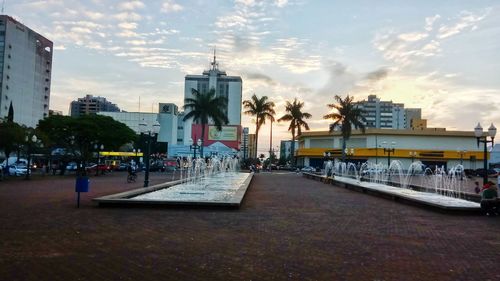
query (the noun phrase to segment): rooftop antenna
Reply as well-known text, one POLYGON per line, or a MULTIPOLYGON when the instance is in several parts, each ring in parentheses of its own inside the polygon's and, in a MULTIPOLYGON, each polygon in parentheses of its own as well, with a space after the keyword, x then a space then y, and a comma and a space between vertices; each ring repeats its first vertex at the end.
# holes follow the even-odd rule
POLYGON ((3 0, 2 5, 1 14, 4 14, 5 4, 5 0, 3 0))
POLYGON ((214 47, 214 53, 213 62, 211 64, 212 66, 212 70, 216 70, 218 67, 218 63, 216 61, 216 47, 214 47))

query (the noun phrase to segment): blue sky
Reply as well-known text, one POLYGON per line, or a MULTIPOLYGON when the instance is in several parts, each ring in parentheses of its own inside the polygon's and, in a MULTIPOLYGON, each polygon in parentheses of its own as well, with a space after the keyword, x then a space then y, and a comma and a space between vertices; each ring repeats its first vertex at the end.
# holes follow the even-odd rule
MULTIPOLYGON (((314 116, 309 123, 313 130, 326 129, 328 121, 322 119, 335 94, 350 94, 361 100, 374 93, 384 100, 405 103, 405 107, 421 107, 430 127, 447 127, 451 130, 470 130, 480 121, 485 128, 492 122, 500 125, 500 1, 325 1, 291 0, 181 1, 177 0, 129 1, 95 0, 82 1, 68 0, 6 0, 5 12, 52 40, 55 44, 51 108, 67 113, 71 101, 86 94, 103 96, 128 111, 138 111, 141 96, 141 111, 157 110, 157 102, 174 102, 182 106, 184 75, 199 74, 208 67, 215 45, 221 69, 243 78, 243 98, 248 99, 253 94, 269 96, 277 105, 278 117, 282 115, 285 101, 297 97, 306 103, 305 110, 314 116)), ((289 136, 286 124, 277 124, 274 129, 275 141, 289 136)), ((268 149, 269 127, 264 127, 260 134, 259 151, 268 149)), ((251 117, 243 117, 244 124, 254 130, 251 117)))

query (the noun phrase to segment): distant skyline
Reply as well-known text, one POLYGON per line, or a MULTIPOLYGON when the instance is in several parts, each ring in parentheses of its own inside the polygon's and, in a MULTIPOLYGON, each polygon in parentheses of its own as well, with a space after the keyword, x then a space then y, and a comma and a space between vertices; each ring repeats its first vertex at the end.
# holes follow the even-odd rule
MULTIPOLYGON (((492 122, 500 128, 500 2, 494 1, 323 1, 291 0, 260 1, 252 0, 218 1, 186 1, 160 0, 144 1, 6 0, 4 13, 13 17, 54 42, 53 70, 50 108, 67 114, 71 101, 88 94, 105 97, 125 111, 138 111, 140 95, 141 111, 156 111, 159 102, 171 102, 183 106, 184 76, 188 74, 200 74, 209 67, 215 46, 220 67, 230 75, 243 76, 243 100, 254 94, 268 96, 276 103, 277 119, 283 115, 285 102, 296 97, 305 102, 304 110, 314 115, 309 121, 312 130, 327 130, 329 121, 322 118, 328 111, 326 104, 333 103, 333 96, 351 94, 357 100, 366 99, 370 94, 411 107, 422 108, 422 117, 428 120, 429 127, 445 127, 450 130, 472 130, 479 121, 485 129, 492 122)), ((277 147, 279 139, 289 139, 288 124, 273 124, 273 146, 277 147)), ((259 153, 269 150, 269 126, 264 126, 259 133, 259 153)), ((252 134, 255 127, 250 117, 243 116, 243 126, 248 126, 252 134)))

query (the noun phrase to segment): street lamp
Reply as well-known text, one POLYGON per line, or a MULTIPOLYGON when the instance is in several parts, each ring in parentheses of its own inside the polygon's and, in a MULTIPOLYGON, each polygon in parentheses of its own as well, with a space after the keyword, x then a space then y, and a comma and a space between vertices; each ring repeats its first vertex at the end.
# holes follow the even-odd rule
POLYGON ((457 154, 459 155, 460 159, 460 165, 464 165, 463 164, 464 155, 468 152, 465 150, 459 150, 461 149, 457 150, 457 154))
MULTIPOLYGON (((193 140, 194 139, 190 139, 189 141, 190 145, 190 150, 193 150, 193 158, 196 159, 196 151, 201 148, 202 142, 201 138, 200 140, 199 138, 195 144, 193 140)), ((202 158, 201 152, 200 155, 202 158)))
POLYGON ((27 170, 26 174, 25 179, 28 180, 30 179, 31 169, 31 163, 32 143, 35 144, 36 144, 37 140, 37 136, 35 135, 33 135, 30 140, 29 136, 27 136, 26 135, 25 140, 27 144, 27 152, 28 156, 27 163, 27 170), (31 140, 31 142, 29 141, 31 140))
POLYGON ((383 147, 384 154, 388 153, 388 167, 390 167, 390 156, 392 153, 393 155, 395 151, 395 147, 394 149, 396 143, 395 142, 391 142, 391 148, 389 148, 389 146, 387 142, 385 141, 383 141, 382 144, 384 148, 383 147))
POLYGON ((144 156, 144 160, 146 165, 145 170, 144 187, 148 187, 149 183, 149 175, 150 161, 151 147, 151 143, 156 140, 158 134, 160 129, 160 124, 157 122, 154 123, 151 128, 148 128, 147 122, 146 124, 144 120, 139 124, 139 129, 141 136, 145 141, 146 145, 146 153, 144 156))
MULTIPOLYGON (((98 175, 100 160, 100 151, 104 150, 104 145, 102 144, 100 145, 96 143, 95 145, 94 143, 94 148, 97 152, 97 161, 96 172, 95 176, 99 176, 98 175)), ((104 170, 103 173, 104 175, 104 170)))
POLYGON ((140 148, 136 150, 134 147, 133 152, 135 155, 135 156, 133 160, 135 165, 138 165, 139 162, 138 157, 138 153, 142 152, 141 151, 141 149, 140 148))
POLYGON ((409 155, 411 158, 412 163, 413 163, 416 156, 417 156, 417 152, 415 151, 411 151, 410 150, 409 155))
POLYGON ((477 143, 479 148, 480 143, 484 143, 484 152, 483 156, 484 160, 483 162, 484 166, 483 183, 484 184, 486 184, 488 180, 487 165, 487 144, 489 143, 494 144, 494 138, 496 134, 497 129, 496 128, 492 123, 488 129, 488 135, 483 135, 483 129, 480 124, 479 122, 478 125, 474 128, 474 132, 477 139, 477 143), (492 140, 488 140, 487 137, 489 135, 491 139, 492 140))
POLYGON ((345 148, 345 153, 347 157, 347 160, 350 160, 350 157, 354 155, 354 150, 353 148, 349 149, 350 148, 345 148))

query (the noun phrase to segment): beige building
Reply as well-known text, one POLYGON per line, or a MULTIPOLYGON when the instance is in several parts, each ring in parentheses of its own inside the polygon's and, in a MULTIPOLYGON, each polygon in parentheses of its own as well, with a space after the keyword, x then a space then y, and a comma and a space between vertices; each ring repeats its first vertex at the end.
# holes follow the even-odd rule
POLYGON ((255 134, 248 134, 248 151, 249 149, 248 156, 250 158, 257 158, 257 152, 255 144, 256 137, 255 134))

